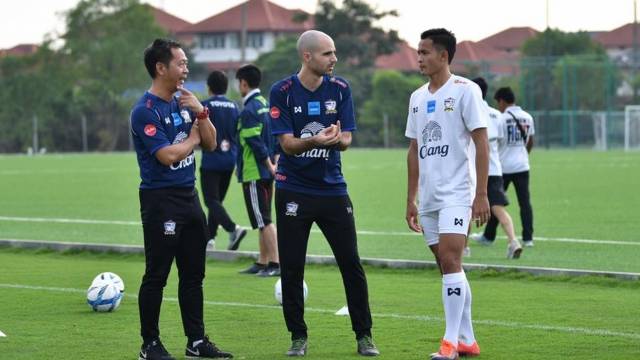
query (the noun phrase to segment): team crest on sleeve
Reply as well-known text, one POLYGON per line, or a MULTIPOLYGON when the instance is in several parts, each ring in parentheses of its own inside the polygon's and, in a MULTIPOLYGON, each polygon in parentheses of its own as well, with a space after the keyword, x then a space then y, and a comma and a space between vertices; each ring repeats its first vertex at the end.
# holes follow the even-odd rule
POLYGON ((449 112, 454 111, 455 99, 450 97, 444 100, 444 111, 449 112))
POLYGON ((334 100, 328 100, 326 101, 325 102, 325 114, 333 114, 337 113, 336 106, 337 108, 337 102, 334 100))
POLYGON ((270 114, 271 118, 276 119, 280 117, 280 111, 276 106, 272 106, 270 110, 270 114))
POLYGON ((297 216, 297 212, 299 205, 296 203, 294 202, 290 202, 286 204, 286 211, 285 215, 288 216, 297 216))
POLYGON ((175 235, 176 224, 174 221, 170 220, 169 220, 164 223, 164 234, 167 235, 175 235))
POLYGON ((144 132, 146 136, 152 137, 156 135, 157 131, 155 125, 151 124, 147 124, 144 128, 144 132))

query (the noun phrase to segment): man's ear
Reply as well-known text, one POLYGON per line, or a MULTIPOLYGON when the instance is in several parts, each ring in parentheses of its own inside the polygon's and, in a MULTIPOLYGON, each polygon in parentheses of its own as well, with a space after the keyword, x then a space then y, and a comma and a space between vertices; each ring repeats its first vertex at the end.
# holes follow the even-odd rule
POLYGON ((162 75, 166 73, 167 68, 165 64, 161 62, 157 62, 156 65, 156 75, 162 75))

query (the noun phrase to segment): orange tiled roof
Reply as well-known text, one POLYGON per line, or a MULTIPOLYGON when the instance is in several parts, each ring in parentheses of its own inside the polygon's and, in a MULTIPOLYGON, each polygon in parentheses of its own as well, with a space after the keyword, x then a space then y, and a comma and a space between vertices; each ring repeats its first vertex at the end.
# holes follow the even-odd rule
POLYGON ((247 3, 247 31, 300 32, 311 29, 313 25, 312 16, 309 16, 305 22, 301 23, 294 22, 293 18, 296 13, 307 13, 301 10, 294 10, 285 8, 265 0, 248 0, 246 3, 240 4, 183 29, 179 32, 186 33, 219 32, 240 31, 242 24, 242 6, 247 3))

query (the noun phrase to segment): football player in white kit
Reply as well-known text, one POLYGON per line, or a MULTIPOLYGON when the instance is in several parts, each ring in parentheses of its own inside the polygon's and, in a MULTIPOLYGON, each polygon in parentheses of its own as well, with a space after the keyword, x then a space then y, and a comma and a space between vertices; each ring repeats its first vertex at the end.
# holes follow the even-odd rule
POLYGON ((443 276, 442 296, 446 323, 445 333, 438 352, 430 355, 433 360, 457 359, 458 355, 477 356, 481 352, 474 336, 471 319, 471 291, 462 266, 462 256, 470 221, 474 220, 477 226, 484 224, 490 216, 487 188, 489 153, 487 130, 488 114, 478 85, 465 78, 451 74, 449 65, 455 54, 456 44, 455 36, 446 29, 431 29, 422 33, 418 48, 418 61, 421 73, 429 78, 429 82, 415 91, 411 96, 405 135, 410 139, 407 161, 408 171, 408 190, 406 218, 409 227, 414 231, 423 233, 426 242, 435 256, 443 276), (475 158, 469 154, 475 143, 475 158))

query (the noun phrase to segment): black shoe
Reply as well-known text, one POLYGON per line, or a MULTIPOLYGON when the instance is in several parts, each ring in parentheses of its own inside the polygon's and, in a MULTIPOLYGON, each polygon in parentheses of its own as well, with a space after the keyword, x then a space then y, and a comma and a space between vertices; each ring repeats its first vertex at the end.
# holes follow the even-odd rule
POLYGON ((155 340, 143 346, 142 347, 139 354, 139 360, 175 360, 175 358, 171 356, 160 341, 161 340, 155 340))
POLYGON ((288 356, 305 356, 307 349, 307 339, 305 338, 298 338, 300 339, 296 339, 292 340, 292 344, 286 354, 288 356))
POLYGON ((280 275, 280 267, 278 263, 270 262, 269 263, 266 267, 259 271, 256 275, 260 277, 279 277, 280 275))
POLYGON ((237 250, 240 244, 241 240, 245 237, 247 233, 246 229, 237 225, 234 231, 230 232, 228 250, 233 251, 237 250))
POLYGON ((358 354, 365 356, 376 356, 380 355, 379 351, 373 342, 371 336, 364 336, 357 340, 357 350, 358 354))
POLYGON ((231 353, 224 351, 220 349, 213 343, 209 340, 208 336, 205 336, 201 343, 194 347, 193 347, 191 343, 187 344, 185 352, 185 357, 188 359, 212 358, 223 359, 230 359, 234 357, 231 353))
POLYGON ((267 266, 256 262, 248 268, 239 272, 239 273, 244 274, 256 274, 260 272, 261 270, 266 269, 267 266))

